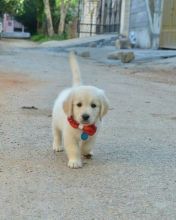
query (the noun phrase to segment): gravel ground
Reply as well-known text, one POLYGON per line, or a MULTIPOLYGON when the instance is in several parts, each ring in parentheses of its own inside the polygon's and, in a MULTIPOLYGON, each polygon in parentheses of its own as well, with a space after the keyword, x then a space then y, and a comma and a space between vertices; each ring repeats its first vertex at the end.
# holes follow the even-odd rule
MULTIPOLYGON (((54 101, 57 95, 62 89, 71 85, 71 75, 66 52, 57 52, 40 49, 33 49, 36 45, 26 41, 15 41, 5 42, 1 41, 0 46, 0 186, 0 220, 7 220, 64 220, 139 220, 143 219, 162 220, 176 220, 176 137, 176 58, 162 59, 145 62, 126 64, 105 64, 93 59, 79 58, 80 66, 85 84, 92 84, 105 90, 111 104, 109 113, 105 118, 103 126, 96 143, 93 160, 84 160, 84 168, 75 170, 69 169, 66 165, 67 161, 65 153, 53 153, 52 149, 51 120, 51 112, 54 101), (28 109, 23 107, 33 107, 28 109)), ((103 52, 97 48, 95 52, 100 54, 103 52)))

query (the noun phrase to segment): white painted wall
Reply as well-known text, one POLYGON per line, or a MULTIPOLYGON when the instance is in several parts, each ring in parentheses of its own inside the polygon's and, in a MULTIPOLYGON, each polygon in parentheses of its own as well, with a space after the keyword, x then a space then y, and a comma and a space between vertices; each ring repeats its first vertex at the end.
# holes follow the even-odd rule
POLYGON ((130 14, 130 10, 131 0, 122 0, 121 7, 121 13, 120 28, 120 34, 127 36, 129 35, 129 24, 130 14))
POLYGON ((150 48, 152 44, 151 39, 151 32, 148 14, 146 5, 145 0, 133 0, 131 1, 130 12, 130 17, 129 32, 134 32, 136 36, 136 47, 145 48, 150 48))

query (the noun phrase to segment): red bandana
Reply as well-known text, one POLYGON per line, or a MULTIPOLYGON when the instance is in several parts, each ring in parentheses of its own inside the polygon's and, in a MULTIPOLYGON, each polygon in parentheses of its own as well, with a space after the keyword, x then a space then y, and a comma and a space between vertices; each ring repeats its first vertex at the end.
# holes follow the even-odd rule
POLYGON ((70 117, 67 118, 67 119, 70 125, 74 128, 78 128, 82 130, 82 131, 90 136, 93 136, 96 132, 97 128, 94 124, 90 125, 86 125, 82 127, 81 128, 80 124, 75 121, 72 116, 70 117))

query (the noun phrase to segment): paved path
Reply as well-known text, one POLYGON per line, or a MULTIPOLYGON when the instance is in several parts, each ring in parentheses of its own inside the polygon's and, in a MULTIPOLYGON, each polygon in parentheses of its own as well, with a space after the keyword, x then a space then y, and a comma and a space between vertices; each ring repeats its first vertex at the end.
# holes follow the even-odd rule
POLYGON ((111 103, 111 108, 105 120, 94 150, 94 158, 90 160, 84 160, 84 168, 73 171, 66 166, 67 161, 65 153, 54 154, 51 147, 52 142, 51 129, 51 111, 55 97, 64 88, 70 85, 70 71, 66 52, 60 53, 45 50, 21 49, 16 46, 7 49, 3 47, 3 53, 0 54, 0 186, 0 219, 5 220, 36 220, 40 219, 45 220, 88 220, 92 219, 103 220, 139 220, 143 219, 160 220, 176 220, 176 140, 175 136, 176 126, 176 77, 175 73, 176 65, 176 58, 156 60, 152 62, 124 65, 106 65, 91 59, 86 59, 79 57, 79 61, 85 83, 95 85, 105 90, 111 103), (23 106, 34 106, 38 109, 24 109, 23 106))

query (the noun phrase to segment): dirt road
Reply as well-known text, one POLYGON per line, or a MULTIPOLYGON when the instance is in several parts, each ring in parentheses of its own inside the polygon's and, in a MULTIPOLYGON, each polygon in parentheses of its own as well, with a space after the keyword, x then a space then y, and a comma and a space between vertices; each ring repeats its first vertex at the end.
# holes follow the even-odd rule
POLYGON ((71 76, 66 53, 49 51, 35 48, 36 45, 26 42, 22 45, 18 42, 8 43, 0 42, 0 49, 0 219, 5 220, 46 220, 74 220, 113 220, 117 219, 122 220, 140 219, 166 220, 176 219, 176 120, 176 62, 175 58, 135 64, 121 65, 106 65, 95 61, 91 59, 79 58, 83 78, 85 83, 95 85, 105 90, 110 100, 111 108, 105 120, 94 150, 94 158, 90 160, 84 160, 84 168, 75 170, 69 169, 66 165, 67 161, 65 153, 53 153, 52 149, 51 120, 51 110, 57 94, 64 88, 71 85, 71 76), (27 109, 23 107, 32 107, 27 109))

